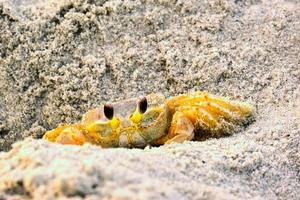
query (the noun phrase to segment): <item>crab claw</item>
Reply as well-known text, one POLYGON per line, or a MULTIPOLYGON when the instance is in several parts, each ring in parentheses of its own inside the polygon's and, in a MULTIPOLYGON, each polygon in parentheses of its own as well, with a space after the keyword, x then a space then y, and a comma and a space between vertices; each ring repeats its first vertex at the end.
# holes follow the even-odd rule
POLYGON ((83 133, 83 129, 78 125, 66 125, 57 128, 51 131, 46 132, 46 134, 42 137, 45 139, 49 141, 58 143, 63 144, 72 144, 81 145, 88 141, 87 140, 86 136, 83 133))
POLYGON ((61 132, 61 134, 56 138, 56 142, 58 143, 65 144, 74 144, 81 145, 85 143, 86 141, 86 139, 82 132, 78 129, 74 127, 69 127, 65 129, 61 132))
POLYGON ((192 140, 194 137, 194 127, 193 123, 182 113, 178 112, 174 114, 173 122, 169 130, 169 134, 168 135, 169 139, 165 142, 165 144, 169 144, 173 142, 181 143, 187 140, 192 140))

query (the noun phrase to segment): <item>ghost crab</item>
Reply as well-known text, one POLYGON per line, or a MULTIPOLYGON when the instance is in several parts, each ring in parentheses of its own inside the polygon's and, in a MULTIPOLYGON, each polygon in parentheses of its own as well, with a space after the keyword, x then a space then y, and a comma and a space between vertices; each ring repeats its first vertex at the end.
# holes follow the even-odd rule
POLYGON ((91 110, 84 114, 80 122, 73 124, 62 125, 52 130, 46 132, 43 138, 49 141, 65 144, 76 144, 81 145, 85 143, 90 143, 106 147, 144 147, 148 145, 157 145, 168 144, 174 142, 182 142, 188 140, 202 140, 212 137, 219 137, 231 134, 236 128, 240 126, 249 119, 253 112, 253 107, 249 104, 214 96, 206 92, 197 92, 184 94, 166 99, 163 95, 157 94, 151 94, 142 98, 125 100, 113 103, 109 103, 91 110))

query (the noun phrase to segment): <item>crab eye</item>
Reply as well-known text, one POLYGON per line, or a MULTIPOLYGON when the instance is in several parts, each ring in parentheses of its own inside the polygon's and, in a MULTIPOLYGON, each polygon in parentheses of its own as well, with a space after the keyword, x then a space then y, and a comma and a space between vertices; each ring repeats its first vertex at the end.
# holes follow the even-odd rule
POLYGON ((138 102, 138 111, 142 114, 146 112, 148 104, 147 101, 146 97, 141 98, 138 102))
POLYGON ((112 104, 108 103, 107 102, 104 106, 104 114, 107 119, 111 120, 113 118, 114 114, 114 109, 112 104))

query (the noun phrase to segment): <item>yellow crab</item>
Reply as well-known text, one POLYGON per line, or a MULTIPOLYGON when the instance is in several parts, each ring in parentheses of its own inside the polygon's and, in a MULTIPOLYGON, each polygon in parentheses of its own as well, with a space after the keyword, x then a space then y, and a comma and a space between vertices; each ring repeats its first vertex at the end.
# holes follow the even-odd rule
POLYGON ((247 121, 253 113, 253 107, 249 104, 214 96, 206 92, 194 92, 177 96, 167 99, 163 95, 155 94, 151 94, 141 98, 127 100, 110 104, 109 103, 89 111, 83 115, 81 122, 73 124, 62 125, 50 131, 46 132, 43 138, 49 141, 65 144, 76 144, 81 145, 85 143, 90 143, 106 147, 144 147, 148 145, 160 145, 175 142, 182 142, 188 140, 203 140, 212 137, 219 137, 231 134, 237 128, 247 121))

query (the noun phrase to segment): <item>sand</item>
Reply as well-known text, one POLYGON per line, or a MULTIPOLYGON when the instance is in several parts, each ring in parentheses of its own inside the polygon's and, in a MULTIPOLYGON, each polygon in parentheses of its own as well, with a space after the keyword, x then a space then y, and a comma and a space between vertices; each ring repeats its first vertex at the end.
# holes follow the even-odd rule
POLYGON ((123 1, 119 0, 97 1, 18 0, 14 1, 0 0, 0 151, 0 199, 230 199, 300 199, 300 8, 299 1, 262 0, 231 1, 227 0, 202 1, 190 0, 185 1, 159 0, 123 1), (155 92, 170 96, 197 90, 203 90, 216 94, 251 103, 256 107, 255 122, 229 137, 197 142, 188 142, 144 149, 104 149, 93 145, 78 146, 51 144, 40 139, 44 133, 60 124, 78 121, 84 112, 102 103, 155 92))

